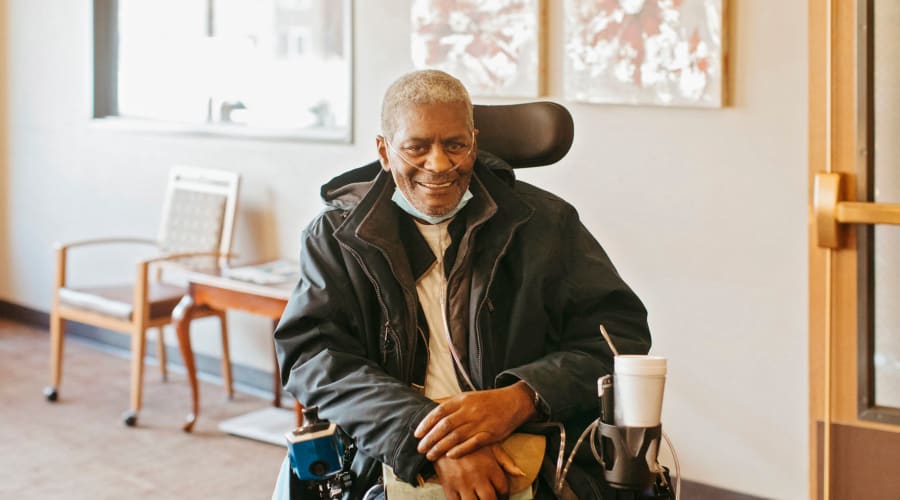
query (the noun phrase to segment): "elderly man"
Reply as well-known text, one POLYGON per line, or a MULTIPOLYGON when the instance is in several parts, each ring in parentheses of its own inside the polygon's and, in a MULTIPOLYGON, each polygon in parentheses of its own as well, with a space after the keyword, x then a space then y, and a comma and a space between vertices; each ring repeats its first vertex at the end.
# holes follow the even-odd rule
MULTIPOLYGON (((381 135, 375 138, 379 160, 336 177, 321 189, 327 208, 303 231, 300 281, 274 334, 285 388, 306 405, 318 405, 320 417, 338 424, 359 447, 352 468, 356 478, 350 498, 360 498, 387 466, 400 480, 413 483, 436 476, 448 498, 500 498, 510 494, 508 479, 522 472, 498 444, 528 421, 563 422, 575 436, 597 415, 596 379, 611 371, 611 354, 597 328, 603 323, 621 353, 646 353, 650 344, 645 307, 619 276, 602 248, 582 224, 575 209, 561 198, 515 179, 512 169, 501 159, 478 149, 471 101, 462 83, 444 72, 427 70, 410 73, 395 81, 384 94, 381 135)), ((584 483, 591 475, 570 473, 570 484, 580 498, 597 488, 584 483)), ((535 489, 538 497, 552 497, 551 477, 535 489)), ((547 453, 555 459, 557 451, 548 446, 547 453)))

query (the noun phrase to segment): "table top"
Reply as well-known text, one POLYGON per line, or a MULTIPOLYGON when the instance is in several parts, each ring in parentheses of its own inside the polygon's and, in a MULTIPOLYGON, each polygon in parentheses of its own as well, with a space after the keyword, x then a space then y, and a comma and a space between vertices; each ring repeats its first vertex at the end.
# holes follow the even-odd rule
POLYGON ((300 278, 298 274, 281 282, 264 284, 238 279, 228 276, 228 270, 208 271, 191 270, 184 273, 184 278, 192 283, 245 293, 257 296, 267 297, 287 301, 300 278))

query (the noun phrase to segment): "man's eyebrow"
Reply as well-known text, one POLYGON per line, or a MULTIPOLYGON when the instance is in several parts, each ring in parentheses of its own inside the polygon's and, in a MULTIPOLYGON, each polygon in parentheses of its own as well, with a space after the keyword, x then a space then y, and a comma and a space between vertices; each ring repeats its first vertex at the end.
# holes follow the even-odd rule
MULTIPOLYGON (((470 139, 471 135, 470 133, 461 133, 454 135, 445 137, 441 139, 441 142, 464 140, 470 139)), ((406 143, 411 142, 430 142, 433 140, 431 137, 419 136, 410 136, 404 139, 400 142, 406 143)))
POLYGON ((470 138, 472 134, 466 133, 462 133, 457 135, 451 136, 444 138, 444 141, 451 141, 466 140, 470 138))

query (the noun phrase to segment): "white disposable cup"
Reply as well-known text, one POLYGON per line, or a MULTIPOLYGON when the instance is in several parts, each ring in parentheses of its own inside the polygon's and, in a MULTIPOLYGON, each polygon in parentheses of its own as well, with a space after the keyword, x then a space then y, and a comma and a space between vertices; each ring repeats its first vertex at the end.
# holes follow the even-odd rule
POLYGON ((666 372, 666 358, 657 356, 641 355, 620 355, 614 357, 614 421, 617 426, 634 427, 654 427, 660 424, 666 372))

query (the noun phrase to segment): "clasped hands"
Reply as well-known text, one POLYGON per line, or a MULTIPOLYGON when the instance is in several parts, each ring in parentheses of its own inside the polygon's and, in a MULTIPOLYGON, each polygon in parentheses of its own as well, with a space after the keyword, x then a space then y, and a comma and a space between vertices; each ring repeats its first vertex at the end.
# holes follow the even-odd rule
POLYGON ((447 498, 474 498, 485 499, 505 497, 509 494, 506 474, 520 476, 524 474, 499 444, 536 413, 531 390, 524 382, 520 381, 504 388, 481 391, 465 392, 448 399, 435 408, 421 421, 414 434, 420 441, 417 449, 433 462, 447 498))

